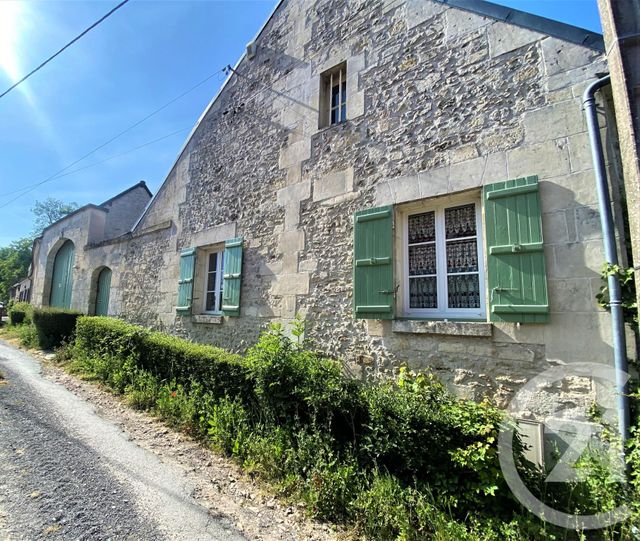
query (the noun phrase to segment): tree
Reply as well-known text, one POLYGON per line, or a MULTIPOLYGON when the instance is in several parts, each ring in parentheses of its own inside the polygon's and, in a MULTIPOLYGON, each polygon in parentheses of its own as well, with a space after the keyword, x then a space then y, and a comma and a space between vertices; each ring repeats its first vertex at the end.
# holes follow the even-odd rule
POLYGON ((45 201, 37 201, 32 209, 34 216, 34 227, 32 236, 17 240, 4 247, 0 247, 0 301, 5 302, 9 301, 9 290, 11 286, 21 279, 26 277, 31 263, 31 250, 33 239, 41 234, 43 229, 77 209, 78 205, 74 202, 67 203, 49 196, 45 201))
POLYGON ((25 238, 13 242, 7 247, 0 248, 0 301, 7 302, 9 299, 9 290, 12 285, 27 275, 29 266, 31 262, 31 254, 32 238, 25 238))
POLYGON ((43 201, 37 201, 31 210, 35 217, 34 222, 34 229, 32 234, 34 238, 40 235, 45 228, 55 222, 79 208, 76 202, 71 202, 67 203, 61 200, 51 197, 49 197, 43 201))

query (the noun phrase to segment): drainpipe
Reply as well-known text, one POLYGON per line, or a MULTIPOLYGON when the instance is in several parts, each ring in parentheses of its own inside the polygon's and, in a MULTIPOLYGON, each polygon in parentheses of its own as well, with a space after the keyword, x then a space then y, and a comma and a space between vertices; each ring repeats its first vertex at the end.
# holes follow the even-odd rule
MULTIPOLYGON (((585 91, 583 95, 583 109, 585 113, 590 141, 599 205, 600 217, 606 262, 612 265, 618 265, 618 260, 614 226, 609 189, 606 174, 603 149, 598 121, 594 94, 600 89, 610 84, 610 76, 606 76, 591 84, 585 91)), ((614 358, 614 363, 616 370, 616 383, 618 418, 618 427, 623 443, 627 441, 629 435, 630 417, 627 385, 628 371, 625 337, 625 330, 622 307, 621 288, 616 276, 608 276, 608 283, 613 340, 614 358)))

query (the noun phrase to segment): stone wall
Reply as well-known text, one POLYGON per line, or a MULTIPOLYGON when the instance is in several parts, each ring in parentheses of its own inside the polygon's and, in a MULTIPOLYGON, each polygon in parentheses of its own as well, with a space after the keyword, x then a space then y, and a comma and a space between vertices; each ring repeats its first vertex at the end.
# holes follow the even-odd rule
MULTIPOLYGON (((594 303, 603 257, 589 145, 579 99, 583 88, 607 67, 602 52, 436 2, 419 0, 284 1, 258 38, 256 57, 242 60, 222 92, 207 111, 159 192, 130 237, 91 248, 96 266, 101 257, 114 263, 114 314, 236 351, 251 345, 269 322, 290 322, 297 312, 306 318, 308 336, 327 354, 341 359, 353 377, 379 377, 391 374, 402 364, 435 371, 463 395, 476 398, 491 394, 502 406, 522 383, 552 364, 586 360, 608 362, 612 354, 608 317, 594 303), (438 323, 397 319, 392 322, 352 319, 352 260, 353 212, 366 208, 393 203, 400 211, 404 203, 462 192, 478 193, 484 184, 527 175, 540 176, 551 317, 549 324, 438 323), (240 317, 176 316, 180 249, 219 245, 237 235, 245 238, 240 317), (347 123, 318 129, 320 73, 347 61, 347 123)), ((582 411, 596 392, 579 382, 571 389, 556 391, 582 411)), ((616 142, 609 136, 604 107, 600 118, 611 155, 616 142)), ((199 295, 201 275, 196 275, 195 293, 199 295)))
POLYGON ((38 242, 38 249, 34 251, 32 298, 32 303, 38 306, 48 306, 50 300, 52 272, 54 260, 58 250, 68 240, 72 242, 75 250, 73 270, 72 269, 73 287, 71 301, 71 308, 84 312, 89 311, 88 301, 91 288, 91 280, 92 266, 84 256, 84 248, 87 244, 101 240, 103 235, 106 211, 93 205, 88 205, 48 227, 38 242))
POLYGON ((131 230, 151 199, 151 195, 144 182, 144 180, 131 188, 104 203, 100 206, 108 211, 106 218, 104 233, 104 239, 111 239, 119 236, 131 230))
POLYGON ((73 242, 75 249, 74 264, 72 273, 73 285, 71 300, 71 307, 84 313, 93 313, 95 309, 95 297, 98 274, 106 266, 113 270, 110 313, 115 314, 120 312, 120 304, 119 284, 124 260, 121 254, 121 248, 127 244, 108 242, 113 238, 118 237, 130 230, 142 213, 152 196, 142 181, 100 205, 88 205, 46 228, 37 242, 33 252, 32 301, 36 306, 48 306, 50 297, 51 274, 56 253, 66 240, 73 242), (94 246, 101 246, 97 251, 94 246))

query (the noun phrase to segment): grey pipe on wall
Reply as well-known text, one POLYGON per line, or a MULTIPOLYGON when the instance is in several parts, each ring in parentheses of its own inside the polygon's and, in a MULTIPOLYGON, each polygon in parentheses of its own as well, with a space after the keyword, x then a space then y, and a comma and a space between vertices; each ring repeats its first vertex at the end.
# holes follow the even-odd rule
MULTIPOLYGON (((605 76, 588 86, 583 95, 583 108, 587 123, 594 169, 605 255, 606 262, 612 265, 619 265, 616 243, 614 223, 609 188, 606 173, 603 148, 597 116, 595 93, 600 89, 610 84, 610 76, 605 76)), ((625 326, 623 314, 621 290, 620 284, 616 276, 609 276, 608 281, 614 353, 614 364, 616 371, 616 396, 618 415, 618 429, 624 443, 629 437, 630 418, 627 383, 628 377, 628 366, 625 335, 625 326)))

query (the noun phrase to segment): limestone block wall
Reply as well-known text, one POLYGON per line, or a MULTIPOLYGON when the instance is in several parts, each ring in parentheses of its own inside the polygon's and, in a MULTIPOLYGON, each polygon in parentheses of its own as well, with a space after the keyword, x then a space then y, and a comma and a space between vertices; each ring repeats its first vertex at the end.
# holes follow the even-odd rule
POLYGON ((34 251, 32 296, 30 301, 36 306, 48 306, 50 297, 52 268, 56 253, 66 240, 73 242, 75 249, 74 263, 72 271, 73 285, 71 300, 71 308, 86 313, 89 308, 88 304, 91 287, 92 264, 85 256, 85 245, 102 239, 103 235, 106 211, 93 205, 88 205, 47 228, 38 243, 38 249, 34 251))
MULTIPOLYGON (((284 2, 259 36, 256 58, 242 60, 218 99, 212 104, 133 234, 119 249, 118 312, 126 318, 234 350, 244 350, 270 321, 289 322, 297 312, 307 319, 307 334, 323 352, 342 359, 355 377, 382 377, 393 373, 401 364, 437 372, 461 394, 478 399, 487 393, 503 404, 528 379, 552 364, 587 360, 607 363, 612 354, 608 315, 597 308, 595 298, 603 256, 589 146, 580 101, 583 88, 608 68, 601 51, 429 0, 327 1, 300 0, 284 2), (462 192, 478 193, 484 184, 532 174, 540 177, 551 318, 550 324, 433 324, 425 322, 354 320, 352 314, 353 212, 374 206, 405 203, 462 192), (235 235, 245 237, 240 318, 184 317, 175 314, 180 249, 218 245, 235 235), (319 129, 320 73, 344 61, 347 67, 347 122, 319 129), (172 225, 142 234, 170 221, 172 225)), ((572 388, 551 391, 579 409, 588 404, 596 391, 577 382, 572 388)), ((611 162, 612 183, 616 185, 615 143, 604 102, 600 115, 611 162)))
POLYGON ((73 309, 89 314, 94 313, 97 277, 100 271, 106 266, 115 271, 112 276, 110 314, 120 313, 119 281, 122 273, 118 272, 123 266, 124 260, 121 253, 123 244, 104 242, 127 233, 140 216, 151 198, 151 194, 142 181, 99 206, 89 204, 46 228, 33 250, 33 275, 32 302, 38 306, 47 306, 49 302, 53 261, 58 250, 66 240, 72 241, 75 248, 74 265, 72 273, 73 285, 71 300, 73 309))
POLYGON ((151 198, 151 194, 143 181, 123 193, 109 200, 101 205, 108 211, 106 218, 104 233, 104 239, 112 239, 130 231, 144 210, 151 198))

